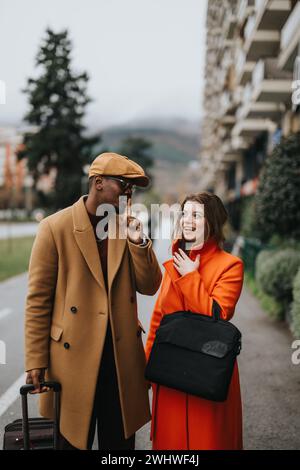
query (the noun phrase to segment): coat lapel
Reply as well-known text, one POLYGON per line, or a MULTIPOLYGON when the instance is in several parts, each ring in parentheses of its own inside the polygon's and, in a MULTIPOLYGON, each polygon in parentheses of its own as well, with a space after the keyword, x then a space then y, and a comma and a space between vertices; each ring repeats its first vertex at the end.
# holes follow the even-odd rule
POLYGON ((113 216, 109 223, 109 227, 108 231, 109 235, 108 246, 108 258, 107 262, 108 270, 108 288, 110 292, 113 281, 120 266, 127 244, 127 239, 121 238, 116 237, 119 231, 119 218, 118 215, 115 219, 113 216))
MULTIPOLYGON (((76 241, 87 264, 95 279, 104 290, 105 286, 101 264, 99 257, 97 244, 92 226, 89 219, 85 206, 84 201, 87 196, 82 196, 72 207, 73 212, 74 234, 76 241)), ((119 225, 119 217, 113 218, 109 222, 108 237, 109 235, 108 246, 108 257, 107 261, 108 271, 108 289, 110 290, 116 274, 120 266, 127 243, 126 239, 115 238, 118 233, 119 225)))
POLYGON ((96 241, 92 225, 91 224, 85 207, 84 200, 87 196, 82 196, 72 207, 74 234, 76 241, 83 256, 89 268, 95 279, 101 288, 105 289, 105 285, 96 241))

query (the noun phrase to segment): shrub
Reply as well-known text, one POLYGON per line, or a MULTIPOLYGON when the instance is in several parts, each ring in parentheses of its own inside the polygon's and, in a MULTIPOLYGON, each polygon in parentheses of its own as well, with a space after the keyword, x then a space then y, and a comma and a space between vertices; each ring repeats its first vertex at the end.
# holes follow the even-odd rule
POLYGON ((250 273, 245 272, 245 280, 247 287, 251 290, 254 295, 260 302, 261 306, 265 312, 269 315, 269 317, 275 320, 283 320, 284 316, 284 310, 283 305, 272 297, 264 293, 250 273))
POLYGON ((292 301, 293 282, 300 266, 300 252, 289 247, 281 250, 262 251, 258 256, 256 264, 256 280, 263 291, 278 301, 282 302, 285 306, 292 301))

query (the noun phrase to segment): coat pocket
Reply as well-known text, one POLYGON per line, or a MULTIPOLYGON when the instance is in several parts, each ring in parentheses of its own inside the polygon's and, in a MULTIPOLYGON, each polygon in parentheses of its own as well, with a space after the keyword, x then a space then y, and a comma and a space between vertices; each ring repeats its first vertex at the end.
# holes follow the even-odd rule
POLYGON ((51 326, 50 335, 51 339, 53 339, 55 341, 59 341, 61 338, 63 332, 63 328, 60 327, 53 324, 51 326))

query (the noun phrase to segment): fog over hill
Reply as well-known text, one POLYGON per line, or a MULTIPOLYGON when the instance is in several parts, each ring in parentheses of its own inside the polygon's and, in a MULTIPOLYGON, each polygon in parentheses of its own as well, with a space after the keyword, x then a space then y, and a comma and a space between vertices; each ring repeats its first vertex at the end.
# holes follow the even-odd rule
POLYGON ((122 141, 130 137, 137 137, 146 139, 152 143, 151 155, 156 160, 161 160, 180 163, 184 163, 198 159, 200 143, 200 125, 198 122, 186 120, 181 118, 159 119, 152 118, 129 122, 121 125, 106 128, 100 132, 102 139, 102 143, 94 150, 99 152, 108 150, 117 152, 122 145, 122 141))

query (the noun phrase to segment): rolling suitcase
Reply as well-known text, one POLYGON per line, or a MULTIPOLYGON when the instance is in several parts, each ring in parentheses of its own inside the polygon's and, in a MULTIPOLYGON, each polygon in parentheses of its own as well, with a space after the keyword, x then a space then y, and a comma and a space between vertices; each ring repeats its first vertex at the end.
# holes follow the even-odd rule
POLYGON ((60 403, 60 397, 61 385, 56 382, 46 382, 41 385, 49 387, 49 388, 54 391, 54 421, 44 418, 28 418, 28 402, 27 397, 28 393, 34 390, 34 386, 29 384, 21 387, 20 392, 22 399, 22 419, 16 420, 5 427, 5 430, 3 444, 3 450, 58 450, 59 423, 60 403))

